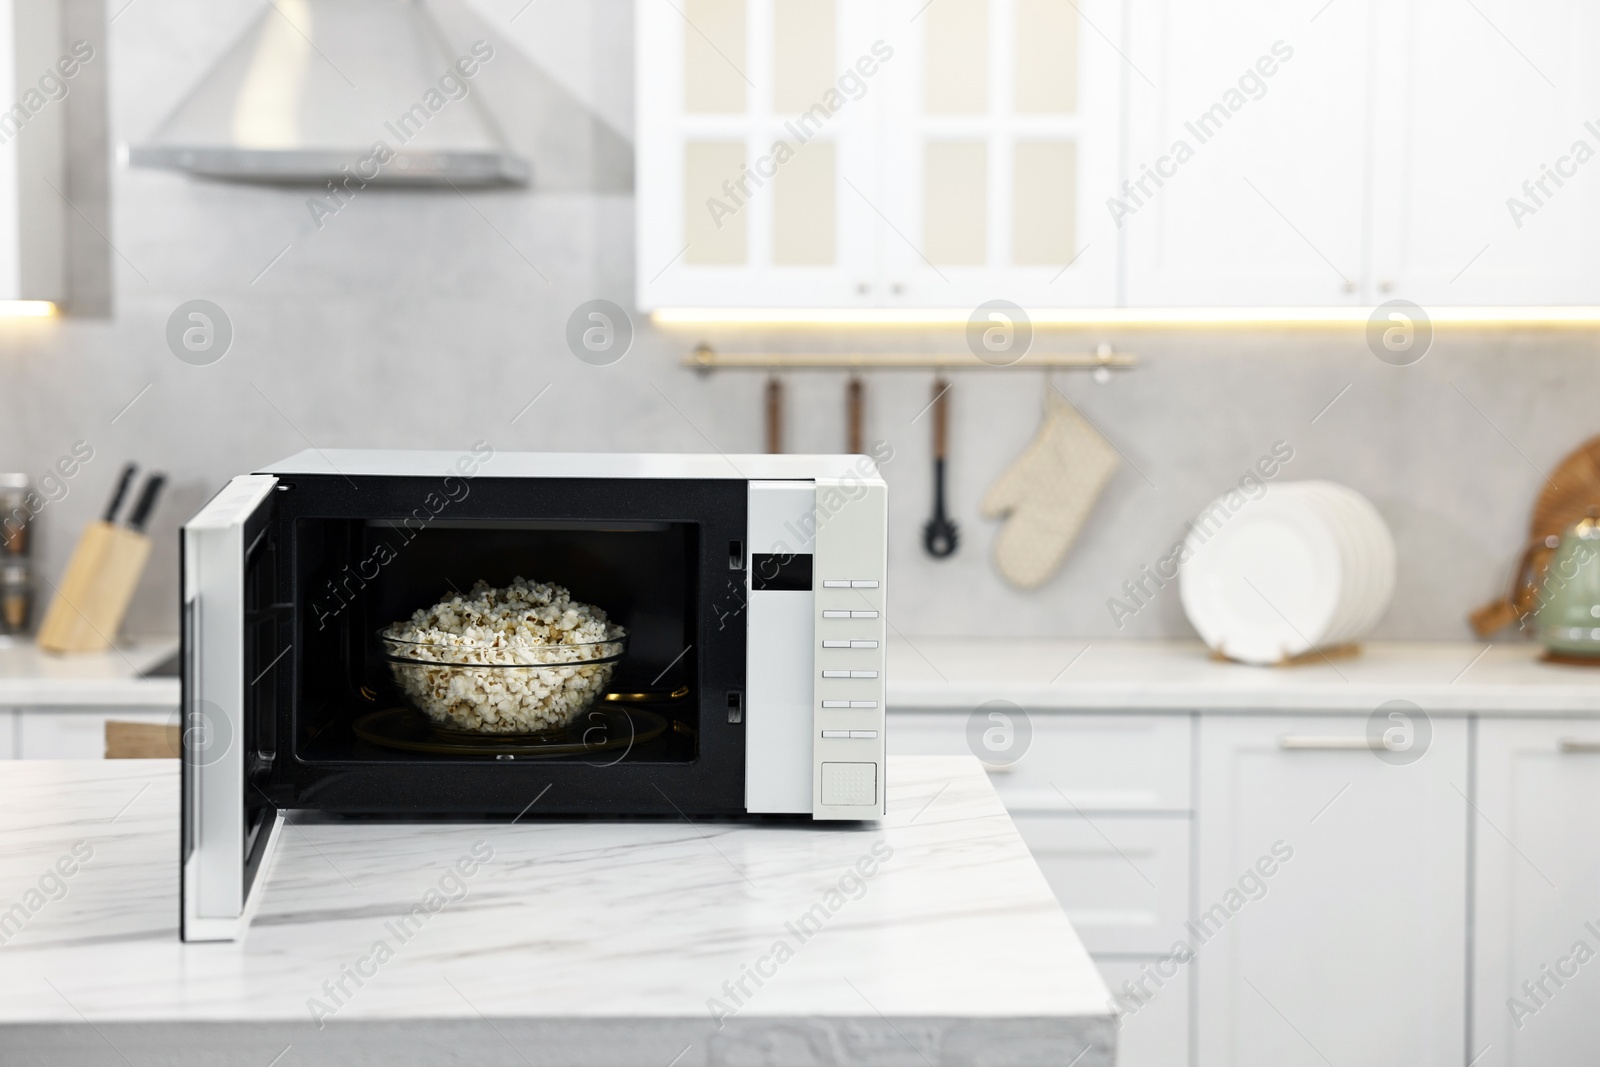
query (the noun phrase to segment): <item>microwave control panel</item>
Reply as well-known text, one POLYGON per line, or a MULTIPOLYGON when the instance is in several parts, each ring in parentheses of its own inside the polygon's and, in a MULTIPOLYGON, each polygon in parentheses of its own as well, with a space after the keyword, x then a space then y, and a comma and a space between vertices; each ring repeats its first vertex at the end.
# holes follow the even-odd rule
POLYGON ((816 490, 817 530, 814 562, 815 632, 813 816, 821 819, 857 819, 882 815, 885 805, 884 758, 886 623, 886 487, 879 481, 818 480, 816 490))
POLYGON ((887 499, 885 486, 874 471, 862 478, 751 482, 746 726, 746 806, 750 812, 810 813, 816 819, 869 820, 884 814, 887 499))

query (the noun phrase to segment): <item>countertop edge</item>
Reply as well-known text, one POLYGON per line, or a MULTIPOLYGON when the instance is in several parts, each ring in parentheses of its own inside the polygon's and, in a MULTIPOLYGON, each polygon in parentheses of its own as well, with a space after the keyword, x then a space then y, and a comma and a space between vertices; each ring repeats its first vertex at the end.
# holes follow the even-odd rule
POLYGON ((845 1064, 877 1062, 885 1050, 905 1044, 929 1062, 981 1062, 1001 1044, 1006 1046, 1005 1062, 1016 1067, 1055 1067, 1069 1062, 1078 1067, 1113 1067, 1117 1031, 1111 1016, 884 1016, 863 1002, 861 1014, 734 1017, 719 1025, 711 1018, 688 1019, 678 1016, 606 1016, 549 1018, 489 1015, 381 1020, 266 1022, 194 1021, 17 1023, 0 1026, 9 1054, 25 1060, 29 1054, 59 1057, 80 1047, 85 1055, 102 1056, 108 1043, 127 1059, 160 1055, 161 1062, 181 1066, 218 1063, 218 1057, 248 1057, 266 1063, 293 1047, 296 1063, 315 1067, 377 1061, 398 1067, 446 1062, 495 1061, 508 1045, 531 1067, 637 1067, 641 1063, 670 1063, 677 1067, 720 1067, 756 1056, 767 1067, 813 1067, 820 1062, 845 1064))
POLYGON ((1077 688, 1069 693, 1003 686, 957 685, 932 689, 896 688, 891 682, 886 699, 890 714, 923 711, 970 711, 989 700, 1005 700, 1029 710, 1066 713, 1237 714, 1365 714, 1389 700, 1407 700, 1431 713, 1462 716, 1553 717, 1600 718, 1600 691, 1560 692, 1515 685, 1458 692, 1445 687, 1389 686, 1354 686, 1334 692, 1298 692, 1289 687, 1266 691, 1232 691, 1220 693, 1181 687, 1135 691, 1119 686, 1077 688))

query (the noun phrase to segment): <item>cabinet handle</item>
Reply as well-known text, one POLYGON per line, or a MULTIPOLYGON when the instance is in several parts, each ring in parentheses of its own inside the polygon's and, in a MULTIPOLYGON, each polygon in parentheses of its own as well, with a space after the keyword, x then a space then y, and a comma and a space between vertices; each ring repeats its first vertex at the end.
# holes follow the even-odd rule
POLYGON ((1375 745, 1365 737, 1316 736, 1296 735, 1281 735, 1278 740, 1279 748, 1286 751, 1307 750, 1325 751, 1340 750, 1374 751, 1382 746, 1375 745))
POLYGON ((1571 754, 1590 753, 1600 753, 1600 741, 1588 741, 1571 738, 1562 738, 1558 743, 1558 748, 1561 753, 1571 754))

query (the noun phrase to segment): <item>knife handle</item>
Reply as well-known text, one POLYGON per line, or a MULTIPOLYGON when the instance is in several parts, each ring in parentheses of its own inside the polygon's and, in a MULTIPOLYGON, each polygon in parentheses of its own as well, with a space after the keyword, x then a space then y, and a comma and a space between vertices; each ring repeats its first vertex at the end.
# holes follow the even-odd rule
POLYGON ((128 463, 122 469, 112 497, 104 514, 104 521, 109 524, 114 522, 134 478, 137 469, 136 464, 128 463))
POLYGON ((146 479, 141 493, 127 524, 130 529, 138 533, 143 531, 166 479, 163 473, 157 472, 152 474, 146 479))

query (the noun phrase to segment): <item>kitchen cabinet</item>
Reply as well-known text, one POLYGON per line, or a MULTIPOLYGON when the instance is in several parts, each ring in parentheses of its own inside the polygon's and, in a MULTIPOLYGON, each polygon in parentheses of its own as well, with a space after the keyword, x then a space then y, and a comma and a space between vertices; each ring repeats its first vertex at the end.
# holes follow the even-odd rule
POLYGON ((644 3, 637 8, 637 292, 639 307, 973 306, 997 297, 1032 305, 1108 305, 1115 301, 1116 235, 1097 198, 1117 180, 1121 98, 1118 48, 1096 26, 1120 35, 1122 0, 946 0, 848 4, 834 0, 684 0, 684 4, 644 3))
POLYGON ((1099 205, 1099 193, 1117 181, 1121 100, 1119 51, 1098 29, 1120 33, 1122 0, 1087 0, 1071 5, 1047 0, 914 0, 901 6, 903 52, 884 70, 885 116, 877 201, 883 207, 885 305, 973 307, 999 296, 1024 306, 1103 306, 1115 302, 1116 231, 1099 205))
POLYGON ((1541 662, 1536 644, 1372 644, 1336 666, 1257 670, 1213 661, 1197 642, 1031 641, 928 638, 890 649, 888 750, 969 753, 968 722, 1005 693, 1032 736, 1020 760, 990 778, 1112 989, 1142 977, 1152 996, 1123 1016, 1118 1059, 1125 1067, 1182 1064, 1387 1064, 1510 1067, 1587 1062, 1600 1035, 1596 1012, 1600 957, 1600 843, 1600 674, 1541 662), (1406 766, 1383 763, 1365 747, 1372 709, 1397 698, 1431 709, 1430 738, 1422 758, 1406 766), (1192 962, 1163 979, 1170 897, 1154 889, 1186 849, 1190 871, 1184 937, 1202 941, 1192 962), (1172 1021, 1152 1026, 1182 998, 1168 998, 1172 981, 1187 984, 1188 1052, 1174 1052, 1172 1021), (1294 854, 1285 862, 1270 851, 1279 840, 1294 854))
POLYGON ((656 2, 637 5, 637 279, 639 307, 784 305, 840 306, 870 296, 879 271, 880 221, 874 213, 881 85, 880 13, 875 5, 785 0, 686 0, 678 4, 656 2))
POLYGON ((1127 181, 1106 201, 1125 243, 1126 303, 1136 306, 1338 305, 1358 303, 1363 297, 1369 47, 1374 4, 1333 4, 1308 28, 1304 13, 1267 0, 1233 0, 1225 4, 1176 4, 1160 0, 1130 0, 1128 68, 1122 77, 1129 90, 1127 181))
POLYGON ((1585 0, 1538 0, 1533 3, 1468 5, 1451 0, 1410 0, 1381 16, 1373 121, 1374 267, 1380 295, 1393 292, 1423 304, 1535 305, 1600 303, 1600 253, 1588 237, 1600 223, 1599 127, 1592 103, 1600 89, 1600 75, 1585 44, 1600 36, 1600 9, 1585 0))
POLYGON ((887 729, 887 752, 908 755, 970 755, 989 727, 1007 730, 1014 747, 1005 754, 1013 762, 988 766, 990 779, 1068 918, 1115 993, 1127 979, 1149 995, 1122 1004, 1117 1056, 1120 1067, 1167 1067, 1188 1062, 1191 988, 1189 971, 1167 957, 1191 913, 1193 716, 1181 714, 1038 714, 1004 703, 979 706, 975 713, 893 712, 887 729))
MULTIPOLYGON (((1192 718, 1187 715, 1068 715, 1028 712, 1015 706, 998 705, 993 711, 1014 716, 1017 722, 1008 725, 1017 733, 1019 749, 1005 766, 990 766, 991 779, 1009 811, 1080 813, 1084 812, 1187 813, 1191 807, 1192 718)), ((991 724, 983 707, 971 714, 939 712, 896 712, 889 740, 893 751, 921 755, 974 754, 967 737, 974 716, 979 717, 979 733, 991 724)))
POLYGON ((1600 36, 1600 9, 1582 0, 1483 5, 1437 0, 1319 6, 1313 19, 1263 0, 1201 6, 1130 0, 1127 179, 1143 185, 1125 199, 1125 297, 1132 306, 1221 306, 1376 304, 1397 297, 1437 305, 1551 305, 1600 303, 1600 251, 1583 236, 1600 225, 1600 192, 1586 174, 1600 150, 1600 127, 1590 105, 1600 90, 1600 75, 1583 44, 1600 36), (1165 155, 1170 177, 1143 180, 1165 155), (1180 142, 1194 153, 1184 163, 1172 161, 1180 142))
POLYGON ((1199 725, 1196 915, 1199 1061, 1237 1067, 1392 1063, 1428 1067, 1461 1067, 1464 1057, 1466 988, 1468 723, 1460 719, 1433 720, 1431 743, 1419 761, 1403 766, 1380 761, 1365 745, 1367 716, 1207 717, 1199 725))
POLYGON ((1170 978, 1155 968, 1155 961, 1099 957, 1095 962, 1110 989, 1126 998, 1119 1014, 1116 1059, 1117 1067, 1181 1067, 1189 1063, 1189 1035, 1192 983, 1188 969, 1166 965, 1164 971, 1175 971, 1170 978), (1124 983, 1131 983, 1139 998, 1136 1003, 1125 990, 1124 983))
POLYGON ((1479 1067, 1512 1067, 1588 1061, 1600 1039, 1600 1018, 1594 1010, 1600 985, 1599 934, 1600 847, 1593 829, 1600 820, 1600 722, 1543 720, 1485 720, 1479 723, 1476 804, 1480 815, 1474 826, 1476 906, 1472 1051, 1479 1067))
POLYGON ((1600 7, 1578 0, 1480 6, 1448 0, 1322 5, 1311 15, 1263 0, 1197 5, 1158 0, 901 0, 851 5, 832 0, 689 0, 638 6, 638 295, 640 307, 973 307, 998 297, 1029 307, 1212 307, 1369 305, 1400 297, 1427 305, 1600 304, 1600 249, 1584 238, 1600 224, 1600 188, 1587 172, 1600 166, 1600 73, 1585 45, 1600 36, 1600 7))
POLYGON ((1184 935, 1183 926, 1189 916, 1190 856, 1191 827, 1187 816, 1145 817, 1110 814, 1076 815, 1014 813, 1013 820, 1084 944, 1093 955, 1162 956, 1184 935))
POLYGON ((177 723, 177 713, 171 709, 149 709, 90 707, 19 708, 15 713, 16 723, 14 758, 35 759, 102 759, 105 753, 105 724, 109 720, 168 725, 177 723))

